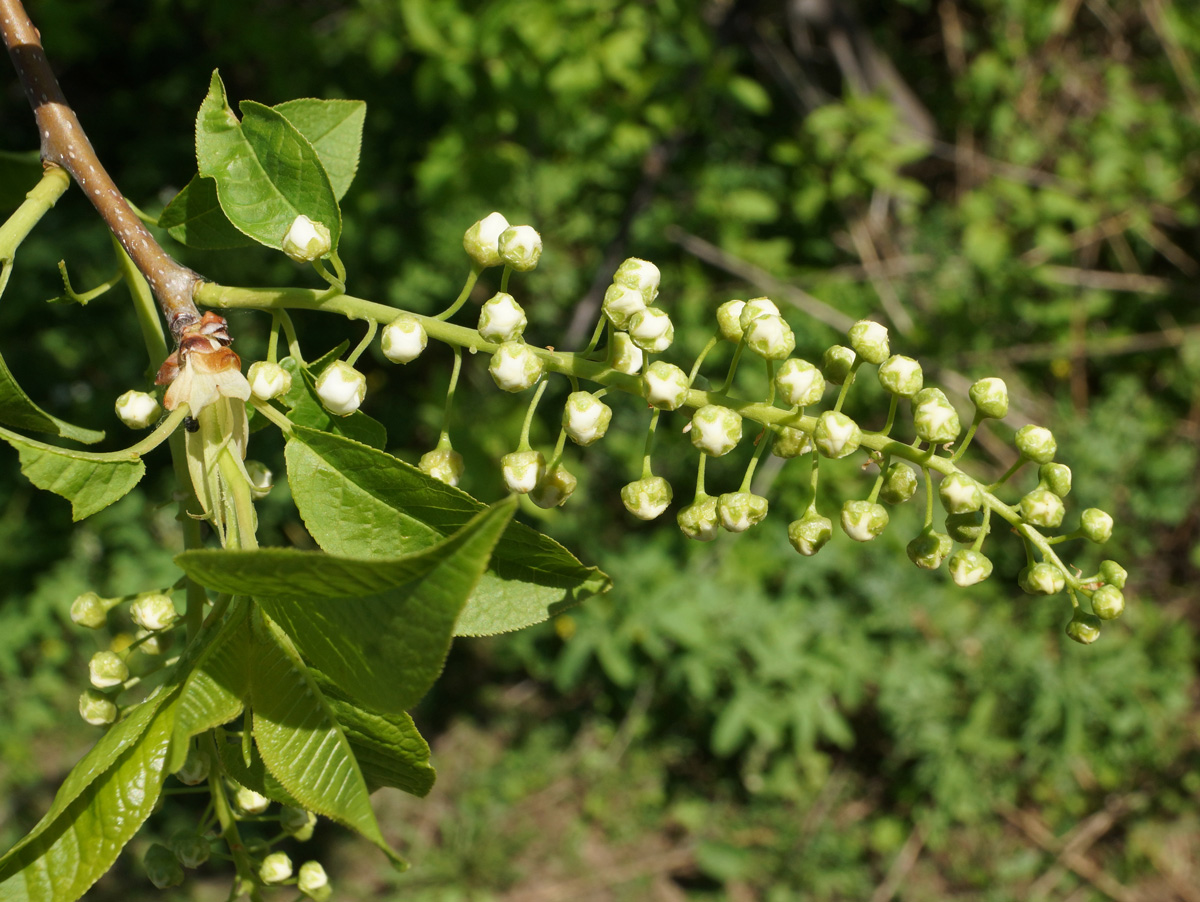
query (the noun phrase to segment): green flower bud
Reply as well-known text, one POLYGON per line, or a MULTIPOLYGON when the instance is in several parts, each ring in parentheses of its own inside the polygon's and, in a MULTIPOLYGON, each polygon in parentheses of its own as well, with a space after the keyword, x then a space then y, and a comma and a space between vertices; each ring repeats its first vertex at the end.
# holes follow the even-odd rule
POLYGON ((688 396, 689 380, 687 375, 680 367, 661 361, 654 361, 647 369, 643 376, 644 397, 651 406, 667 410, 674 410, 682 406, 688 396))
POLYGON ((284 806, 280 812, 280 821, 281 829, 298 842, 305 842, 312 838, 318 818, 312 811, 284 806))
POLYGON ((779 368, 775 377, 776 388, 789 405, 804 408, 820 402, 826 386, 825 380, 820 371, 812 364, 799 358, 789 358, 779 368))
POLYGON ((528 272, 536 268, 543 249, 541 235, 529 225, 516 225, 508 228, 501 233, 498 240, 498 249, 500 258, 506 265, 519 272, 528 272))
POLYGON ((141 593, 133 602, 130 612, 132 618, 137 625, 149 631, 154 632, 168 628, 178 619, 178 614, 169 596, 160 592, 141 593))
POLYGON ((269 400, 282 396, 290 390, 292 383, 292 375, 279 364, 267 361, 256 361, 250 365, 247 374, 247 379, 250 384, 252 394, 261 400, 269 400))
POLYGON ((188 752, 183 765, 175 773, 176 778, 186 785, 195 786, 205 782, 209 776, 211 767, 209 757, 200 751, 196 747, 189 745, 188 752))
POLYGON ((884 475, 884 480, 881 486, 879 496, 882 501, 892 505, 903 503, 912 498, 918 486, 918 477, 914 468, 905 463, 899 462, 894 462, 888 468, 884 475))
POLYGON ((565 503, 574 492, 577 487, 578 480, 560 463, 548 469, 545 475, 528 497, 538 506, 545 509, 551 509, 565 503))
POLYGON ((481 306, 477 328, 482 338, 487 341, 497 343, 516 340, 521 337, 527 325, 527 318, 523 309, 510 293, 497 292, 481 306))
POLYGON ((259 876, 263 883, 269 885, 282 883, 290 878, 293 872, 292 862, 287 854, 283 852, 274 852, 265 857, 259 869, 259 876))
POLYGON ((425 453, 420 459, 418 467, 421 471, 439 481, 451 486, 457 486, 465 468, 461 454, 451 448, 445 447, 439 447, 425 453))
POLYGON ((1085 537, 1094 543, 1103 544, 1111 538, 1113 527, 1113 518, 1104 511, 1094 508, 1088 508, 1082 512, 1080 530, 1085 537))
POLYGON ((234 795, 234 804, 244 814, 253 816, 262 814, 269 808, 270 800, 266 797, 244 786, 238 785, 234 795))
POLYGON ((194 832, 187 830, 182 830, 173 837, 170 844, 171 849, 177 860, 184 868, 193 869, 202 865, 209 860, 211 853, 211 847, 208 841, 194 832))
POLYGON ((720 333, 723 338, 734 343, 740 342, 744 333, 740 321, 741 314, 745 306, 745 302, 741 300, 731 300, 720 305, 717 311, 717 320, 720 333))
POLYGON ((763 316, 770 315, 779 315, 780 311, 773 301, 765 297, 761 297, 747 300, 738 314, 739 326, 744 334, 748 329, 751 322, 763 316))
POLYGON ((813 435, 813 442, 821 454, 832 459, 844 458, 855 452, 861 444, 862 433, 857 424, 847 416, 839 412, 824 411, 818 419, 813 435))
POLYGON ((723 456, 734 449, 742 437, 742 417, 731 409, 716 405, 705 405, 697 410, 692 417, 689 434, 692 444, 699 450, 713 457, 723 456))
POLYGON ((881 386, 889 393, 910 399, 920 392, 923 386, 923 371, 920 364, 913 358, 894 354, 879 366, 877 374, 881 386))
POLYGON ((612 409, 589 392, 578 391, 570 394, 565 405, 562 420, 562 426, 572 441, 581 446, 588 446, 604 436, 610 424, 612 416, 612 409))
POLYGON ((644 351, 652 353, 660 353, 670 347, 674 337, 674 327, 668 314, 659 308, 648 307, 632 315, 629 321, 628 330, 632 342, 644 351))
POLYGON ((888 333, 887 328, 880 324, 869 320, 860 320, 849 331, 850 345, 856 355, 867 362, 876 365, 882 365, 888 358, 890 353, 888 333))
POLYGON ((1073 640, 1084 645, 1089 645, 1093 643, 1099 638, 1101 629, 1101 620, 1096 616, 1077 610, 1066 628, 1066 634, 1073 640))
POLYGON ((428 337, 425 329, 420 320, 409 314, 401 314, 384 327, 381 337, 381 348, 385 357, 393 363, 406 364, 418 358, 427 347, 428 337))
POLYGON ((79 712, 84 721, 95 726, 105 726, 115 721, 118 713, 117 705, 107 696, 94 689, 87 689, 81 695, 79 701, 79 712))
POLYGON ((647 305, 644 295, 639 290, 623 285, 614 283, 606 290, 602 305, 602 310, 614 328, 620 330, 627 329, 633 316, 647 309, 647 305))
POLYGON ((993 567, 992 562, 980 552, 969 549, 961 549, 952 555, 949 562, 949 569, 953 580, 959 587, 967 587, 983 581, 991 575, 993 567))
POLYGON ((146 429, 156 421, 161 413, 161 408, 156 398, 151 394, 140 391, 130 390, 119 396, 115 405, 116 414, 123 424, 132 429, 146 429))
POLYGON ((1048 562, 1039 562, 1023 569, 1018 579, 1019 584, 1026 593, 1033 595, 1053 595, 1062 591, 1065 585, 1065 577, 1060 568, 1048 562))
POLYGON ((851 538, 859 542, 867 542, 881 535, 890 520, 887 510, 883 505, 863 500, 849 500, 844 503, 841 513, 841 525, 844 532, 851 538))
POLYGON ((246 460, 245 467, 250 484, 251 496, 256 500, 260 500, 266 497, 273 487, 273 472, 259 460, 246 460))
POLYGON ((795 348, 795 339, 793 331, 784 319, 777 314, 767 314, 753 319, 744 332, 747 347, 755 354, 769 360, 785 360, 795 348))
POLYGON ((644 352, 635 345, 629 335, 621 331, 612 336, 612 351, 610 357, 610 364, 614 370, 629 375, 634 375, 640 372, 644 361, 644 352))
POLYGON ((331 233, 328 227, 302 214, 295 218, 283 239, 281 248, 286 255, 295 262, 302 263, 312 262, 328 254, 332 248, 331 233))
POLYGON ((107 622, 107 611, 109 606, 97 593, 89 591, 81 594, 73 601, 70 610, 70 616, 72 621, 79 626, 90 629, 99 629, 105 626, 107 622))
POLYGON ((981 511, 958 514, 947 514, 945 521, 946 531, 954 542, 961 544, 973 544, 982 530, 983 520, 983 515, 981 511))
POLYGON ((805 556, 812 556, 821 550, 832 538, 833 533, 831 520, 814 512, 808 513, 800 519, 793 521, 788 528, 788 540, 796 551, 805 556))
POLYGON ((129 669, 124 660, 113 651, 100 651, 93 655, 89 663, 89 678, 92 685, 98 689, 109 689, 123 684, 129 677, 129 669))
POLYGON ((828 382, 837 385, 841 385, 851 378, 852 369, 856 358, 853 350, 847 347, 839 345, 835 345, 827 348, 823 355, 821 368, 825 378, 828 382))
POLYGON ((155 633, 139 629, 135 637, 138 643, 135 650, 155 657, 164 653, 171 648, 174 641, 174 634, 170 631, 155 633))
POLYGON ((1002 379, 995 377, 988 377, 976 381, 969 390, 969 396, 977 411, 979 418, 992 418, 1001 419, 1007 415, 1009 404, 1007 386, 1002 379))
POLYGON ((923 569, 932 570, 938 569, 953 549, 950 535, 933 531, 928 531, 920 534, 908 543, 906 550, 908 557, 914 564, 923 569))
POLYGON ((524 391, 532 386, 541 378, 544 368, 542 360, 528 345, 521 341, 507 341, 500 344, 490 360, 489 370, 496 385, 504 391, 513 392, 524 391))
POLYGON ((331 897, 332 889, 323 866, 318 861, 306 861, 299 869, 297 888, 305 895, 317 902, 325 902, 331 897))
POLYGON ((913 399, 913 413, 915 430, 919 439, 934 445, 946 444, 955 441, 961 431, 961 424, 957 412, 940 389, 934 388, 924 388, 913 399))
POLYGON ((673 494, 669 484, 663 477, 648 477, 629 483, 622 488, 620 494, 623 504, 632 515, 642 520, 653 520, 660 516, 670 504, 673 494))
POLYGON ((790 459, 811 452, 813 448, 811 436, 801 430, 790 427, 775 427, 775 438, 771 448, 771 454, 783 459, 790 459))
POLYGON ((627 258, 618 268, 613 278, 613 283, 635 289, 641 293, 647 306, 652 304, 658 296, 661 275, 658 267, 652 262, 637 258, 627 258))
POLYGON ((743 532, 762 521, 768 513, 768 501, 765 497, 748 492, 723 493, 717 500, 717 509, 721 524, 728 531, 738 533, 743 532))
POLYGON ((1125 604, 1123 595, 1120 589, 1112 585, 1106 585, 1094 591, 1091 598, 1093 613, 1102 620, 1114 620, 1122 614, 1125 604))
POLYGON ((956 472, 944 477, 939 487, 939 497, 945 510, 950 514, 960 514, 980 510, 984 500, 982 489, 976 481, 962 473, 956 472))
POLYGON ((1109 560, 1105 560, 1100 564, 1099 572, 1102 579, 1107 583, 1121 589, 1125 588, 1127 577, 1127 571, 1116 562, 1109 560))
POLYGON ((1015 444, 1018 450, 1024 457, 1037 463, 1044 464, 1052 461, 1057 449, 1056 442, 1051 431, 1041 426, 1027 425, 1018 430, 1015 437, 1015 444))
POLYGON ((172 851, 163 845, 156 843, 150 846, 142 860, 148 877, 156 888, 163 889, 180 885, 184 878, 182 867, 172 851))
POLYGON ((464 248, 475 264, 481 269, 498 265, 502 263, 498 246, 500 235, 510 227, 508 221, 499 212, 494 212, 473 224, 464 235, 463 244, 464 248))
POLYGON ((338 416, 348 416, 358 409, 365 398, 366 390, 366 377, 345 361, 337 360, 326 367, 316 379, 316 391, 324 407, 330 412, 338 416))
POLYGON ((1040 466, 1039 471, 1040 485, 1062 498, 1068 495, 1072 486, 1072 473, 1069 467, 1060 463, 1048 463, 1040 466))
POLYGON ((677 514, 677 524, 685 536, 696 541, 707 542, 715 539, 719 531, 720 521, 717 509, 717 498, 705 496, 682 508, 677 514))
POLYGON ((1051 491, 1039 488, 1028 493, 1020 499, 1019 508, 1023 519, 1030 525, 1045 528, 1056 528, 1061 524, 1065 511, 1062 499, 1051 491))
POLYGON ((501 460, 502 474, 508 491, 519 494, 527 494, 533 490, 545 475, 546 463, 544 456, 540 451, 528 450, 508 453, 501 460))

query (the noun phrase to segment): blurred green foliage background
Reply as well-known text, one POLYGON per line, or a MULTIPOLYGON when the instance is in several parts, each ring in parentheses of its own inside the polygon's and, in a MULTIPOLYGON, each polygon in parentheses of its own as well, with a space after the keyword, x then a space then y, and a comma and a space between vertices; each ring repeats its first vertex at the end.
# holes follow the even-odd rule
MULTIPOLYGON (((585 341, 615 265, 634 254, 657 262, 678 338, 668 358, 685 366, 711 333, 718 303, 767 293, 785 307, 802 356, 814 359, 841 335, 829 324, 871 315, 889 323, 895 351, 917 357, 963 411, 972 379, 1000 374, 1015 399, 1008 423, 1050 425, 1076 478, 1068 510, 1099 505, 1118 518, 1109 549, 1131 572, 1128 613, 1088 649, 1065 638, 1066 605, 1017 590, 1020 544, 1005 534, 988 542, 997 573, 970 591, 911 567, 902 549, 919 527, 917 510, 898 510, 885 537, 861 547, 840 536, 814 559, 796 556, 784 532, 804 488, 794 470, 763 464, 756 479, 774 512, 755 532, 690 546, 669 523, 635 524, 619 504, 618 486, 638 476, 646 413, 625 397, 600 448, 567 452, 582 489, 566 508, 535 523, 617 578, 613 592, 535 630, 456 645, 443 679, 415 713, 433 743, 441 778, 430 799, 379 798, 385 828, 417 864, 401 877, 327 827, 292 857, 319 854, 345 897, 428 900, 675 899, 1195 899, 1200 876, 1197 626, 1197 440, 1200 436, 1197 191, 1200 137, 1200 9, 1185 0, 788 0, 490 0, 31 2, 48 53, 97 150, 131 200, 154 213, 193 175, 193 116, 215 67, 235 98, 351 97, 369 102, 359 178, 344 202, 343 254, 351 293, 431 314, 449 303, 467 272, 461 232, 492 209, 540 229, 547 247, 537 271, 512 282, 530 317, 529 341, 565 348, 585 341)), ((171 582, 175 538, 167 464, 115 508, 72 526, 66 502, 31 489, 10 452, 0 457, 0 846, 29 826, 93 733, 72 714, 97 638, 71 627, 64 611, 80 590, 114 594, 171 582)), ((43 303, 62 291, 55 263, 64 258, 78 289, 113 273, 106 232, 73 191, 26 242, 0 310, 0 350, 26 389, 53 414, 110 432, 109 448, 128 443, 110 410, 118 393, 145 385, 149 369, 123 288, 81 307, 43 303)), ((406 369, 373 360, 366 411, 387 423, 391 449, 412 462, 436 442, 450 353, 437 347, 406 369)), ((502 491, 495 461, 516 444, 524 401, 496 392, 480 361, 467 361, 452 438, 469 463, 464 488, 488 500, 502 491)), ((183 261, 224 284, 315 284, 311 275, 263 249, 204 255, 178 249, 183 261)), ((0 150, 31 151, 38 139, 15 78, 0 94, 0 150)), ((655 465, 687 497, 696 460, 671 420, 655 465)), ((822 467, 824 509, 868 493, 872 477, 852 465, 822 467)), ((284 545, 306 540, 282 487, 264 505, 264 539, 284 545)), ((361 332, 361 326, 312 315, 297 318, 309 357, 361 332)), ((975 473, 1000 475, 1012 460, 1007 424, 977 438, 975 473)), ((135 899, 146 884, 129 855, 93 897, 135 899)), ((247 312, 231 322, 244 361, 262 353, 266 320, 247 312)), ((553 442, 564 384, 544 398, 533 441, 553 442)), ((710 490, 738 482, 749 447, 709 468, 710 490)), ((864 383, 850 401, 853 414, 881 424, 887 406, 864 383)), ((172 898, 223 898, 220 872, 172 898)), ((279 443, 265 431, 251 452, 282 472, 279 443)), ((153 819, 148 834, 169 832, 173 815, 153 819)), ((496 289, 486 276, 473 304, 496 289)))

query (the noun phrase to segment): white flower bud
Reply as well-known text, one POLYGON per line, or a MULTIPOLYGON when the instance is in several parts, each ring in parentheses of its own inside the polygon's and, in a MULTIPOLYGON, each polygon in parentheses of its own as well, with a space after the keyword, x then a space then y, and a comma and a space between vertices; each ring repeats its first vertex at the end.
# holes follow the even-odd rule
POLYGON ((123 424, 132 429, 145 429, 154 423, 158 418, 161 412, 161 408, 156 398, 151 394, 141 391, 131 390, 120 395, 115 404, 116 414, 123 424))
POLYGON ((252 498, 260 500, 268 495, 273 487, 273 472, 259 460, 246 460, 245 464, 246 472, 249 479, 252 498))
POLYGON ((544 367, 541 360, 528 345, 520 341, 507 341, 500 344, 494 353, 489 364, 489 371, 498 387, 507 392, 520 392, 533 386, 542 376, 544 367))
POLYGON ((980 417, 1001 419, 1008 414, 1009 400, 1006 383, 998 377, 988 377, 976 381, 969 390, 969 397, 976 408, 980 417))
POLYGON ((788 529, 788 535, 789 541, 797 552, 805 556, 813 556, 822 549, 832 538, 832 522, 827 518, 812 512, 800 519, 792 522, 788 529))
POLYGON ((943 479, 939 487, 939 497, 946 512, 950 514, 960 514, 973 512, 981 509, 984 499, 982 489, 976 481, 962 473, 955 472, 948 475, 943 479))
POLYGON ((521 337, 527 325, 527 318, 523 309, 511 294, 498 292, 482 305, 477 327, 481 337, 490 342, 501 343, 507 341, 514 341, 521 337))
POLYGON ((145 630, 139 629, 135 637, 138 643, 136 647, 137 651, 154 656, 160 655, 169 650, 175 638, 170 631, 155 633, 145 630))
POLYGON ((383 328, 381 339, 381 348, 385 358, 394 363, 406 364, 418 358, 428 344, 428 336, 420 320, 409 314, 401 314, 383 328))
POLYGON ((826 349, 822 356, 822 368, 823 374, 827 381, 833 384, 840 385, 846 383, 849 379, 852 385, 854 375, 854 365, 856 361, 856 354, 850 347, 835 345, 826 349))
POLYGON ((674 337, 674 328, 668 313, 658 308, 648 307, 631 317, 628 328, 629 334, 634 343, 645 352, 660 353, 670 346, 674 337))
POLYGON ((94 726, 103 726, 113 723, 117 716, 118 711, 114 702, 106 696, 94 689, 87 689, 81 695, 79 701, 79 713, 84 721, 94 726))
POLYGON ((723 493, 718 499, 717 509, 721 524, 728 531, 738 533, 743 532, 762 521, 768 513, 768 501, 765 497, 748 492, 723 493))
POLYGON ((271 400, 285 394, 290 390, 292 382, 292 375, 283 367, 277 363, 265 361, 256 361, 249 367, 246 377, 250 385, 252 394, 261 400, 271 400))
POLYGON ((810 406, 819 402, 826 388, 825 379, 816 366, 802 359, 792 358, 784 361, 779 368, 775 377, 776 386, 782 396, 790 405, 801 408, 810 406))
POLYGON ((94 654, 89 662, 89 678, 92 685, 98 689, 108 689, 123 684, 129 677, 129 669, 124 660, 113 651, 101 651, 94 654))
POLYGON ((841 513, 841 524, 844 532, 855 541, 862 542, 870 541, 882 534, 889 521, 889 516, 885 507, 879 504, 863 500, 852 500, 844 503, 841 513))
POLYGON ((536 268, 542 252, 542 240, 540 234, 530 226, 526 225, 511 226, 500 234, 498 241, 499 256, 506 265, 519 272, 528 272, 536 268))
POLYGON ((199 752, 195 747, 189 746, 187 756, 182 767, 174 773, 176 778, 186 785, 193 786, 201 784, 208 779, 211 767, 208 756, 199 752))
POLYGON ((819 418, 813 434, 813 442, 820 453, 827 457, 838 459, 848 456, 858 449, 861 443, 861 430, 855 422, 843 413, 831 411, 824 411, 819 418))
POLYGON ((877 372, 878 380, 885 390, 897 396, 911 398, 923 389, 923 370, 919 363, 914 359, 900 355, 893 355, 880 365, 877 372))
POLYGON ((545 509, 550 509, 564 504, 575 491, 578 480, 560 463, 548 469, 545 475, 528 497, 538 506, 545 509))
POLYGON ((157 889, 164 889, 180 885, 184 879, 184 874, 179 862, 173 853, 166 846, 156 843, 150 846, 143 859, 143 864, 148 878, 157 889))
POLYGON ((300 263, 312 262, 330 252, 332 246, 330 230, 322 223, 315 222, 305 215, 301 214, 294 219, 282 242, 282 250, 291 259, 300 263))
POLYGON ((782 317, 776 314, 765 314, 752 320, 744 331, 746 344, 749 349, 759 356, 769 360, 783 360, 791 354, 795 346, 794 334, 790 327, 782 317))
POLYGON ((292 862, 285 852, 274 852, 265 857, 259 869, 259 878, 266 884, 278 884, 287 880, 292 876, 293 870, 292 862))
POLYGON ((643 294, 636 289, 628 286, 614 283, 606 290, 602 306, 602 310, 614 328, 619 330, 626 329, 634 315, 648 308, 643 294))
POLYGON ((1111 560, 1103 560, 1099 569, 1099 574, 1104 581, 1119 588, 1124 588, 1127 580, 1127 571, 1116 562, 1111 560))
POLYGON ((234 804, 239 810, 248 815, 258 815, 264 813, 270 805, 270 799, 244 786, 238 785, 234 797, 234 804))
POLYGON ((540 451, 528 450, 508 453, 501 460, 502 474, 508 491, 519 494, 529 494, 546 474, 546 463, 544 455, 540 451))
POLYGON ((170 846, 177 860, 184 868, 193 869, 202 865, 210 859, 211 849, 209 842, 194 832, 187 830, 182 830, 172 838, 170 846))
POLYGON ((623 504, 632 515, 642 520, 653 520, 660 516, 670 504, 673 494, 670 484, 662 477, 649 477, 629 483, 622 488, 620 494, 623 504))
POLYGON ((1022 497, 1019 504, 1019 508, 1022 518, 1031 525, 1043 528, 1056 528, 1061 525, 1065 512, 1065 508, 1061 498, 1047 489, 1037 488, 1022 497))
POLYGON ((1048 562, 1040 562, 1023 570, 1019 582, 1023 589, 1029 594, 1044 595, 1053 595, 1062 591, 1065 586, 1065 577, 1061 569, 1048 562))
POLYGON ((743 334, 740 318, 746 302, 741 300, 731 300, 720 305, 717 311, 717 320, 720 333, 724 339, 736 343, 741 341, 743 334))
POLYGON ((964 549, 956 552, 951 556, 948 567, 953 580, 959 587, 967 587, 981 582, 990 576, 993 568, 992 562, 980 552, 972 550, 964 549))
POLYGON ((705 496, 682 508, 677 514, 677 523, 686 537, 697 541, 706 542, 714 540, 719 533, 720 519, 717 509, 717 498, 705 496))
POLYGON ((647 369, 643 376, 644 396, 650 405, 661 409, 674 410, 681 406, 686 399, 689 388, 689 382, 687 374, 677 366, 661 361, 655 361, 647 369))
POLYGON ((934 388, 924 388, 913 399, 913 413, 915 432, 920 440, 936 445, 945 444, 955 441, 961 431, 961 424, 957 412, 940 389, 934 388))
POLYGON ((319 902, 324 902, 329 899, 332 891, 327 875, 322 865, 316 861, 307 861, 299 868, 297 887, 303 894, 319 902))
POLYGON ((739 312, 739 324, 742 331, 746 331, 752 321, 766 315, 779 315, 780 311, 773 301, 765 297, 747 300, 739 312))
POLYGON ((1103 544, 1111 538, 1114 522, 1112 516, 1102 510, 1095 508, 1088 508, 1082 512, 1080 530, 1085 537, 1098 544, 1103 544))
POLYGON ((716 405, 704 405, 693 414, 689 436, 693 445, 702 452, 714 457, 723 456, 733 450, 741 439, 743 430, 741 416, 731 409, 716 405))
POLYGON ((811 452, 813 448, 811 436, 801 430, 790 427, 778 427, 771 449, 772 454, 782 459, 790 459, 811 452))
POLYGON ((345 361, 338 360, 326 367, 316 380, 316 391, 326 410, 338 416, 348 416, 357 410, 365 398, 366 390, 366 377, 345 361))
POLYGON ((618 332, 612 336, 612 349, 610 359, 610 364, 614 370, 629 375, 634 375, 641 371, 644 361, 644 352, 635 345, 629 335, 623 332, 618 332))
POLYGON ((880 488, 879 498, 887 504, 901 504, 912 498, 918 486, 917 472, 905 462, 892 462, 885 472, 883 482, 880 488))
POLYGON ((861 320, 849 329, 850 346, 858 357, 871 364, 880 365, 888 359, 890 351, 887 328, 876 322, 868 320, 861 320))
POLYGON ((1056 442, 1051 431, 1044 427, 1033 425, 1027 425, 1018 430, 1015 437, 1015 443, 1018 450, 1023 456, 1039 464, 1044 464, 1052 461, 1057 449, 1056 442))
POLYGON ((651 262, 637 258, 627 258, 618 268, 613 278, 613 284, 623 285, 638 291, 642 294, 646 305, 652 304, 658 295, 661 274, 659 268, 651 262))
POLYGON ((1045 487, 1061 498, 1065 498, 1070 492, 1072 484, 1072 471, 1064 464, 1052 462, 1039 466, 1039 487, 1045 487))
POLYGON ((294 839, 300 842, 306 842, 312 837, 317 821, 317 817, 313 812, 303 809, 294 808, 285 806, 280 809, 280 821, 281 829, 294 839))
POLYGON ((419 469, 423 472, 437 480, 451 486, 457 486, 464 472, 464 462, 461 454, 449 447, 439 447, 423 454, 419 462, 419 469))
POLYGON ((1077 609, 1072 619, 1068 624, 1065 631, 1069 638, 1081 644, 1089 645, 1095 642, 1100 636, 1102 622, 1099 617, 1084 613, 1077 609))
POLYGON ((500 257, 498 245, 500 236, 510 225, 503 215, 497 212, 493 212, 483 219, 473 224, 464 234, 463 245, 465 250, 480 269, 499 265, 503 262, 500 257))
POLYGON ((90 629, 98 629, 104 627, 107 622, 107 612, 109 605, 94 592, 85 592, 76 597, 70 608, 70 617, 75 624, 90 629))
POLYGON ((589 392, 580 391, 569 394, 563 413, 562 425, 569 437, 578 445, 588 446, 604 436, 612 419, 612 409, 589 392))
POLYGON ((179 616, 170 597, 160 592, 149 592, 141 594, 133 601, 130 612, 132 618, 138 626, 151 632, 155 632, 170 627, 179 616))
POLYGON ((1102 620, 1114 620, 1122 614, 1125 606, 1123 594, 1119 589, 1111 585, 1107 585, 1098 589, 1093 593, 1091 601, 1094 614, 1102 620))

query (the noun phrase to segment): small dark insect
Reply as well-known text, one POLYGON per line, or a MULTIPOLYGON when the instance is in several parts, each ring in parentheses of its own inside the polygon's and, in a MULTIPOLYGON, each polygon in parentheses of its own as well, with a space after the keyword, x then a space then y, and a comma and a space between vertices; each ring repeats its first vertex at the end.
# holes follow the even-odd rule
POLYGON ((199 424, 197 420, 189 415, 184 418, 184 427, 188 433, 196 433, 199 428, 199 424))

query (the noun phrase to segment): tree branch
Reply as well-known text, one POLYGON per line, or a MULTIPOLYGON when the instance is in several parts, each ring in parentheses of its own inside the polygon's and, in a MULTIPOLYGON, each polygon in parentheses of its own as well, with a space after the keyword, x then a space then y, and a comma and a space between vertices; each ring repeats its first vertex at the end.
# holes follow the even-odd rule
POLYGON ((0 0, 0 31, 37 120, 43 165, 61 167, 72 175, 152 288, 172 332, 177 338, 183 329, 201 318, 191 296, 202 280, 198 274, 176 262, 166 253, 132 210, 100 162, 78 119, 65 98, 45 55, 39 33, 30 20, 20 0, 0 0))

